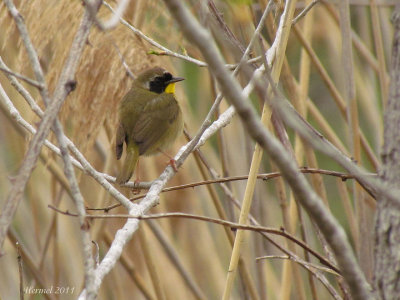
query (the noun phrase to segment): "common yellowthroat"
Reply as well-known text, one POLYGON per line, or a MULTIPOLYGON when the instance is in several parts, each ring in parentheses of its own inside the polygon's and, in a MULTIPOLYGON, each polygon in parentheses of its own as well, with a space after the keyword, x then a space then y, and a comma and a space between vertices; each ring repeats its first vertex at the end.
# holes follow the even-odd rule
POLYGON ((182 133, 183 127, 183 122, 182 113, 178 103, 175 97, 175 83, 185 79, 180 77, 175 77, 170 73, 159 67, 155 67, 146 70, 139 74, 133 82, 133 86, 130 90, 122 99, 119 106, 119 122, 116 139, 116 159, 120 160, 123 150, 123 143, 126 142, 126 157, 121 170, 116 179, 117 183, 122 184, 127 182, 131 177, 136 167, 140 155, 152 155, 166 148, 182 133))

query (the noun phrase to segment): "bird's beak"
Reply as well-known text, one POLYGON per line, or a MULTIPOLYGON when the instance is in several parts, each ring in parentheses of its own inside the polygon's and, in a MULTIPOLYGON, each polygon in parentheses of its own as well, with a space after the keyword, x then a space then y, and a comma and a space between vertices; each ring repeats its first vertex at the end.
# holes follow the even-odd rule
POLYGON ((180 77, 174 77, 168 81, 168 85, 169 84, 177 82, 184 80, 186 78, 180 77))

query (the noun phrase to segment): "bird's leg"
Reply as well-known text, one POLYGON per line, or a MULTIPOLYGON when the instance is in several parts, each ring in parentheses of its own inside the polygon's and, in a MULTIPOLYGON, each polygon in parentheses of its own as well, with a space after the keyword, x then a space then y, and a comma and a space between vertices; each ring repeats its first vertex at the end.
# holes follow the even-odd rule
POLYGON ((169 162, 169 164, 177 174, 178 170, 177 168, 175 159, 162 150, 158 148, 158 151, 165 155, 166 156, 170 159, 169 162))
POLYGON ((140 189, 139 187, 140 179, 139 175, 140 159, 137 162, 137 164, 135 170, 135 174, 133 175, 137 175, 134 177, 136 177, 134 181, 134 186, 132 190, 132 192, 134 195, 139 194, 141 190, 140 189))

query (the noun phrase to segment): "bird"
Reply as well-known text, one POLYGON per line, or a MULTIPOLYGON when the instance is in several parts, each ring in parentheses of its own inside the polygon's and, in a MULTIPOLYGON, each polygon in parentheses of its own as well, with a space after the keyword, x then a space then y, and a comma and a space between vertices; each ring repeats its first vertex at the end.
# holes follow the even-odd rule
MULTIPOLYGON (((121 157, 123 152, 123 144, 126 143, 126 156, 121 169, 116 178, 116 182, 121 185, 129 181, 134 172, 140 155, 147 156, 157 154, 170 146, 181 134, 183 130, 183 116, 178 102, 175 97, 175 83, 185 79, 181 77, 174 77, 171 73, 160 67, 155 67, 144 70, 133 81, 131 89, 127 93, 120 102, 118 110, 118 125, 116 133, 115 155, 118 161, 121 157)), ((176 170, 173 159, 171 160, 172 165, 176 170)))

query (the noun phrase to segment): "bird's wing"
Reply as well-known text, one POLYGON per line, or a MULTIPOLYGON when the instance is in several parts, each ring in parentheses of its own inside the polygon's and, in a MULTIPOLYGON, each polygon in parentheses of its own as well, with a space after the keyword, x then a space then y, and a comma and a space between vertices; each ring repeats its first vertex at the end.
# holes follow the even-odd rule
POLYGON ((121 157, 123 150, 123 143, 125 139, 125 132, 121 124, 119 124, 117 129, 116 140, 116 146, 115 151, 117 160, 119 160, 121 157))
POLYGON ((139 147, 140 155, 150 149, 153 151, 157 150, 158 144, 173 122, 177 117, 179 113, 179 107, 177 102, 172 94, 166 94, 164 93, 147 102, 142 111, 134 127, 132 134, 133 139, 139 147))

